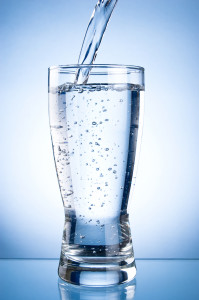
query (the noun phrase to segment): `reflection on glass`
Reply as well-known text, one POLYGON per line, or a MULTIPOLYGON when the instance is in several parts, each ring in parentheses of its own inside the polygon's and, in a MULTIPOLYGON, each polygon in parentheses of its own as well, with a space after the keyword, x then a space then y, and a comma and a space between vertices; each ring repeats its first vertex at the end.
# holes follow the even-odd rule
POLYGON ((91 287, 77 286, 64 282, 60 278, 58 282, 59 286, 60 296, 60 300, 114 300, 133 300, 135 295, 136 281, 135 279, 131 281, 126 284, 107 287, 91 287))

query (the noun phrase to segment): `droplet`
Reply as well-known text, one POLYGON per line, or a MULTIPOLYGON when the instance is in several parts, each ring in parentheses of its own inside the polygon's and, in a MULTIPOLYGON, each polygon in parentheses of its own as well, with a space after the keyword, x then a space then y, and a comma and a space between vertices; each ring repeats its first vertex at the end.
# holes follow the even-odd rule
POLYGON ((105 151, 109 151, 109 148, 105 148, 105 151))
POLYGON ((92 125, 96 125, 98 124, 94 121, 93 120, 92 125))

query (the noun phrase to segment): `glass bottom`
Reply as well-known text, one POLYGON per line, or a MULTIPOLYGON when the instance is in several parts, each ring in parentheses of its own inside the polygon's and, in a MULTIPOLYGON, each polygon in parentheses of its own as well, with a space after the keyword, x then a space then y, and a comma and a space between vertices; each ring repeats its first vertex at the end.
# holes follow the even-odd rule
POLYGON ((63 258, 61 255, 58 271, 59 277, 66 282, 71 283, 76 285, 95 286, 97 287, 102 286, 108 286, 126 283, 134 279, 136 274, 136 268, 135 261, 134 257, 129 257, 120 261, 115 262, 108 257, 108 262, 97 263, 93 262, 79 262, 75 261, 70 258, 63 258))

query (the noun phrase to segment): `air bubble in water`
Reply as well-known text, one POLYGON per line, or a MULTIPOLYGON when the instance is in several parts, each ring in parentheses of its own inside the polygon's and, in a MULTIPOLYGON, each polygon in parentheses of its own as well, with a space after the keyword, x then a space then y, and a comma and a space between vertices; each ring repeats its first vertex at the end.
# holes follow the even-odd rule
POLYGON ((69 196, 73 194, 73 191, 69 190, 64 196, 69 196))
POLYGON ((56 125, 58 126, 54 125, 56 126, 51 126, 52 129, 60 129, 64 127, 62 126, 56 125))

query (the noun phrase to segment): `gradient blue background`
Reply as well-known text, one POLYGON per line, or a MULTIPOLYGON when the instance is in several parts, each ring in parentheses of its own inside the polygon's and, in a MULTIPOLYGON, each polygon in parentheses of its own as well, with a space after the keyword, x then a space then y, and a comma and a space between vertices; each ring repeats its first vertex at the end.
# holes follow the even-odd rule
MULTIPOLYGON (((146 93, 144 131, 136 186, 134 195, 133 232, 135 256, 141 258, 199 258, 199 231, 198 227, 199 209, 199 186, 198 181, 199 159, 198 151, 199 107, 198 95, 199 79, 199 61, 198 57, 199 49, 198 31, 199 27, 199 0, 170 0, 166 1, 152 0, 119 0, 97 56, 96 63, 115 63, 141 65, 146 68, 146 93)), ((0 97, 1 103, 0 118, 1 122, 0 175, 0 257, 9 258, 50 258, 59 257, 64 217, 62 203, 59 192, 52 154, 48 121, 47 68, 52 65, 76 63, 85 31, 96 0, 79 1, 75 0, 0 0, 0 23, 1 39, 0 54, 0 97)))

